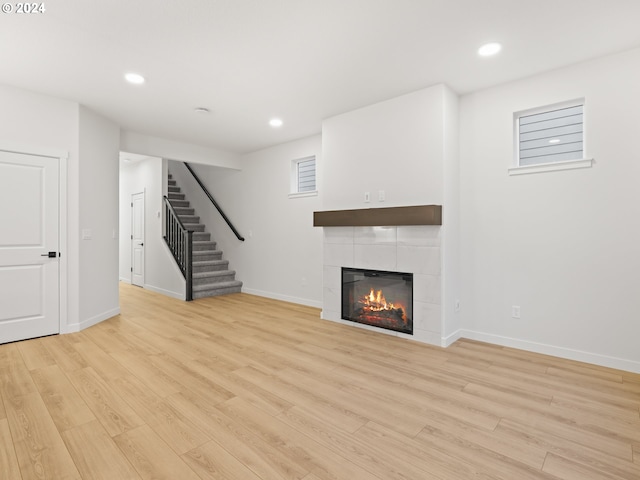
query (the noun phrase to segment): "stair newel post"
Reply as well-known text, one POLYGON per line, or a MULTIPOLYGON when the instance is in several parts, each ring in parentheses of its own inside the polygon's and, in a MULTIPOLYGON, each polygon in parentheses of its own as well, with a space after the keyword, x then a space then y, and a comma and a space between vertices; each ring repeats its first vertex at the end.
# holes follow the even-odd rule
POLYGON ((179 227, 176 221, 174 236, 175 238, 174 243, 175 241, 175 250, 177 258, 181 261, 183 257, 182 254, 181 242, 182 236, 182 232, 179 228, 179 227))
POLYGON ((186 287, 186 300, 190 302, 193 298, 193 277, 192 273, 193 247, 193 231, 187 229, 186 234, 186 252, 185 259, 186 263, 185 267, 186 287))
POLYGON ((173 223, 174 221, 172 216, 167 202, 165 203, 166 213, 166 226, 167 232, 166 236, 168 244, 173 255, 174 254, 173 239, 173 223))
POLYGON ((176 247, 177 257, 180 261, 180 265, 183 272, 184 272, 184 252, 183 245, 185 236, 185 232, 177 227, 176 229, 176 247))
POLYGON ((171 246, 172 252, 174 256, 177 254, 176 245, 176 238, 175 240, 176 230, 175 220, 172 215, 171 220, 171 246))
POLYGON ((165 239, 173 255, 172 233, 173 229, 173 221, 166 197, 165 198, 165 239))
MULTIPOLYGON (((178 257, 181 261, 181 263, 184 262, 184 247, 183 247, 185 235, 183 231, 179 228, 177 224, 176 225, 176 245, 178 257)), ((182 265, 182 268, 184 272, 184 265, 182 265)))
POLYGON ((175 216, 172 221, 173 221, 173 242, 174 254, 178 256, 177 258, 179 258, 180 253, 179 248, 180 247, 179 240, 179 232, 180 234, 179 226, 176 221, 175 216))

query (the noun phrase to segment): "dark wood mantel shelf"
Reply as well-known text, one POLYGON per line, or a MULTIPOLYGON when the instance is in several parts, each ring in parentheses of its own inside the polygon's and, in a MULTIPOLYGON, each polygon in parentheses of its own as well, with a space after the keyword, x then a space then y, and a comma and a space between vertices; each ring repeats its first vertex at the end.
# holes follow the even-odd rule
POLYGON ((419 225, 442 225, 442 205, 422 205, 420 206, 412 206, 343 210, 338 210, 314 212, 314 227, 365 226, 396 226, 419 225))

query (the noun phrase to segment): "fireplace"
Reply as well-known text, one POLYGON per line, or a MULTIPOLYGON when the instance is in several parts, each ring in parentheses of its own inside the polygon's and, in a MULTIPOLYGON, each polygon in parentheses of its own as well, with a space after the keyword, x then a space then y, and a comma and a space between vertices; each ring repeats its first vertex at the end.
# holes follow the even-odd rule
POLYGON ((413 274, 409 273, 393 272, 350 268, 342 267, 342 319, 413 335, 413 274))

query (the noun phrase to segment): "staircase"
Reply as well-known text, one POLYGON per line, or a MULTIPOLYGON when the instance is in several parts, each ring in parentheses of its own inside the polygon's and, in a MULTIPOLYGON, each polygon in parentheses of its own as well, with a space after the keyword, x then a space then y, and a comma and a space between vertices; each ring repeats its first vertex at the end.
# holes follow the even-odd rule
POLYGON ((190 207, 190 202, 185 199, 185 195, 177 185, 171 174, 168 175, 168 199, 186 229, 193 231, 193 260, 192 264, 193 292, 194 299, 241 292, 242 282, 235 279, 235 271, 228 268, 230 262, 222 259, 223 252, 216 249, 216 242, 211 240, 211 234, 205 231, 206 226, 200 222, 200 218, 195 215, 194 209, 190 207))

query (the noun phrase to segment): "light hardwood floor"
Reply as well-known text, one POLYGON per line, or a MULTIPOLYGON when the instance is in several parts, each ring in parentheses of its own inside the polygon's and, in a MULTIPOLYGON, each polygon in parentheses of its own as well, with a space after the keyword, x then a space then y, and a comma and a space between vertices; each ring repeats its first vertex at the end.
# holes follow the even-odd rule
POLYGON ((450 479, 640 479, 640 375, 464 340, 444 350, 319 319, 319 310, 242 294, 183 302, 123 284, 121 288, 121 315, 76 334, 48 337, 0 346, 0 478, 10 480, 61 479, 231 479, 254 480, 297 479, 391 480, 450 479))

